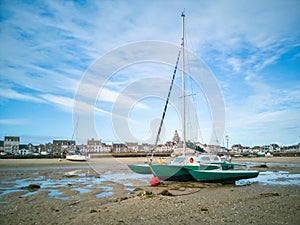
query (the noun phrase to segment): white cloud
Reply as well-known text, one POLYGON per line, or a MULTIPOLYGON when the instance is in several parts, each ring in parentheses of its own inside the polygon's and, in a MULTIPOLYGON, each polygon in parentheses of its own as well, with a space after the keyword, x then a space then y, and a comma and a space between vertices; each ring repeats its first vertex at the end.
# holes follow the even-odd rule
POLYGON ((61 96, 57 96, 52 94, 45 94, 40 96, 49 102, 52 103, 54 103, 54 105, 60 108, 65 111, 70 112, 72 112, 74 101, 72 98, 65 97, 61 96))
POLYGON ((232 58, 234 57, 228 59, 228 64, 232 66, 234 71, 236 72, 240 72, 241 68, 241 63, 239 59, 237 58, 232 58))
POLYGON ((267 144, 284 138, 287 140, 281 142, 290 144, 293 140, 297 139, 297 135, 300 131, 300 123, 299 125, 300 117, 300 88, 296 86, 285 89, 272 89, 272 87, 261 83, 253 84, 255 91, 252 95, 248 96, 246 99, 242 99, 239 103, 235 102, 231 102, 227 109, 227 127, 235 139, 242 140, 243 143, 267 144), (280 133, 285 133, 285 137, 280 137, 280 133))
POLYGON ((5 99, 17 100, 26 101, 41 103, 45 103, 45 101, 42 101, 44 100, 37 97, 31 95, 27 93, 20 93, 12 89, 2 89, 0 93, 0 97, 4 98, 5 99))
POLYGON ((0 124, 5 125, 24 125, 28 123, 30 121, 27 119, 18 118, 10 119, 6 118, 4 119, 0 119, 0 124))

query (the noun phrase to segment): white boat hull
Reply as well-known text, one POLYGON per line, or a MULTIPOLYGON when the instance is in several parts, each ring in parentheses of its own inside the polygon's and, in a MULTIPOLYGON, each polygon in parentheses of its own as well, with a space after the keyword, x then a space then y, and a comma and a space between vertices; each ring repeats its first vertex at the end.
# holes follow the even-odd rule
POLYGON ((87 161, 89 158, 87 156, 81 155, 66 155, 66 159, 72 161, 87 161))

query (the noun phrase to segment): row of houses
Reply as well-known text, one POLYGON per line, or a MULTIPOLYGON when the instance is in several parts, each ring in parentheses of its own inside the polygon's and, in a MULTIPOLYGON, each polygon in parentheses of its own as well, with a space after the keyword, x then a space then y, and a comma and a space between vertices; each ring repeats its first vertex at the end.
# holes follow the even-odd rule
POLYGON ((20 144, 20 137, 16 136, 5 136, 3 141, 0 141, 0 154, 3 155, 29 155, 33 154, 40 155, 47 155, 51 154, 58 155, 62 155, 63 153, 64 152, 76 149, 76 145, 75 141, 69 140, 53 140, 52 144, 51 142, 44 144, 34 145, 30 143, 28 144, 20 144))
POLYGON ((242 146, 241 144, 234 144, 230 150, 236 153, 245 154, 251 154, 259 152, 267 153, 268 152, 272 153, 275 152, 299 152, 300 150, 300 143, 297 144, 288 146, 279 146, 278 144, 274 144, 259 146, 250 147, 246 146, 242 146))
MULTIPOLYGON (((110 145, 104 143, 100 140, 91 139, 86 141, 88 143, 81 145, 76 145, 76 142, 73 140, 54 140, 51 142, 44 144, 34 145, 30 143, 26 145, 24 144, 20 144, 20 137, 16 136, 5 136, 4 141, 0 141, 0 154, 22 155, 37 154, 46 155, 50 154, 58 156, 63 155, 71 151, 79 151, 83 153, 110 153, 117 152, 115 153, 124 152, 150 152, 155 146, 147 143, 140 144, 136 142, 114 143, 110 145)), ((286 146, 281 146, 281 147, 277 144, 273 144, 261 146, 255 146, 251 148, 246 146, 243 146, 239 144, 233 145, 231 149, 219 146, 207 145, 202 145, 199 143, 204 149, 208 149, 214 152, 219 152, 232 151, 236 153, 247 153, 251 154, 257 152, 279 152, 300 151, 300 142, 296 145, 286 146)), ((156 152, 172 152, 179 141, 177 132, 176 131, 173 140, 165 143, 165 144, 156 146, 156 152)))
POLYGON ((66 154, 68 152, 73 151, 80 150, 84 149, 84 152, 90 152, 88 153, 97 152, 111 152, 111 147, 101 142, 101 140, 88 140, 87 145, 77 146, 75 140, 54 140, 51 142, 44 144, 34 145, 30 143, 26 145, 24 144, 20 144, 20 137, 16 136, 5 136, 4 141, 0 141, 0 154, 4 155, 8 154, 9 155, 27 155, 34 154, 39 155, 37 154, 46 155, 54 155, 58 156, 66 154))
MULTIPOLYGON (((131 152, 148 152, 152 150, 154 146, 146 143, 140 144, 136 142, 114 143, 108 145, 100 140, 91 139, 87 140, 87 144, 80 145, 76 145, 76 142, 73 140, 54 140, 51 142, 44 144, 34 145, 30 143, 26 145, 24 144, 20 144, 20 137, 16 136, 5 136, 4 141, 0 141, 0 154, 3 155, 54 155, 59 156, 64 155, 72 151, 79 151, 83 153, 94 153, 131 152)), ((172 145, 168 144, 166 145, 161 145, 157 146, 156 151, 161 152, 167 152, 172 150, 172 145)))

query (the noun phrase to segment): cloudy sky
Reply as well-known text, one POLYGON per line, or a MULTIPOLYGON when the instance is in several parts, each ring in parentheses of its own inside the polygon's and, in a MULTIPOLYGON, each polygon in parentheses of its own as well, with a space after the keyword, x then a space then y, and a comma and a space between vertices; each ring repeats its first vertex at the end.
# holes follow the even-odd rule
MULTIPOLYGON (((213 112, 216 108, 224 108, 224 134, 216 140, 221 144, 226 144, 225 136, 229 135, 229 145, 239 143, 250 146, 274 143, 289 145, 300 143, 300 1, 271 0, 257 1, 238 0, 152 1, 105 1, 32 1, 2 0, 0 4, 0 77, 1 81, 0 104, 0 123, 1 139, 8 135, 19 135, 22 143, 41 143, 50 142, 54 139, 75 139, 82 128, 87 135, 89 130, 84 130, 85 113, 75 113, 74 105, 92 112, 89 116, 96 130, 92 137, 108 142, 123 141, 124 133, 129 131, 131 137, 140 142, 153 141, 150 137, 155 136, 158 128, 157 122, 161 116, 177 57, 177 52, 168 51, 169 55, 174 55, 172 63, 149 57, 147 49, 136 53, 143 61, 132 61, 119 68, 115 57, 110 60, 106 57, 124 48, 135 55, 136 43, 141 43, 151 50, 152 45, 146 45, 145 41, 164 43, 162 48, 155 46, 154 52, 158 52, 168 45, 181 46, 182 24, 181 11, 185 9, 185 28, 186 48, 201 60, 214 78, 221 93, 224 106, 209 98, 209 87, 205 84, 206 76, 201 77, 204 87, 195 82, 202 75, 186 74, 186 96, 197 113, 187 123, 192 124, 199 124, 195 133, 191 134, 188 138, 205 143, 211 142, 211 138, 215 132, 213 112), (91 70, 97 70, 97 76, 89 77, 91 70), (112 68, 117 69, 105 75, 104 64, 107 71, 112 68), (128 126, 127 130, 120 126, 124 123, 128 126)), ((167 112, 161 142, 171 139, 175 129, 182 133, 180 110, 180 96, 175 96, 176 90, 172 95, 172 102, 167 112)), ((180 67, 175 79, 175 89, 181 90, 180 67)), ((189 70, 189 58, 186 62, 187 74, 189 70)), ((117 57, 130 58, 128 51, 126 55, 117 57)))

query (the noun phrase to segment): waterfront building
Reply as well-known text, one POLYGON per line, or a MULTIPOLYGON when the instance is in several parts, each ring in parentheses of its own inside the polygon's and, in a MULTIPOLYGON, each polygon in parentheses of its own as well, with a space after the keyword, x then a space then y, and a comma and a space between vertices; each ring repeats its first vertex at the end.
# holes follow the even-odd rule
POLYGON ((16 136, 5 136, 4 139, 4 151, 10 154, 17 154, 19 150, 20 141, 20 137, 16 136))
POLYGON ((93 138, 89 140, 87 140, 87 145, 85 146, 81 146, 81 150, 82 152, 91 153, 107 153, 111 152, 111 148, 104 143, 103 144, 100 138, 100 140, 96 140, 93 138))
POLYGON ((300 143, 296 144, 298 145, 291 145, 284 148, 286 152, 295 152, 293 151, 298 152, 300 151, 300 143))
POLYGON ((136 142, 125 142, 125 146, 127 147, 127 151, 130 152, 138 152, 140 148, 139 147, 138 143, 136 142))
POLYGON ((125 144, 123 143, 112 143, 112 152, 127 152, 127 148, 125 144))
POLYGON ((173 149, 174 148, 166 145, 160 145, 156 147, 156 152, 171 152, 173 149))
POLYGON ((29 151, 34 153, 37 152, 38 148, 38 146, 35 146, 31 143, 28 144, 28 149, 29 151))
POLYGON ((28 145, 24 144, 20 144, 19 147, 18 154, 21 155, 28 155, 34 153, 30 151, 28 147, 30 147, 28 145))
POLYGON ((150 152, 153 147, 153 146, 147 143, 142 143, 140 147, 140 151, 145 152, 150 152))
POLYGON ((178 144, 180 140, 179 134, 178 133, 176 129, 175 132, 172 140, 173 140, 174 143, 178 144))
POLYGON ((70 151, 75 151, 76 149, 76 144, 75 140, 53 140, 52 149, 54 155, 62 156, 63 155, 70 151))
POLYGON ((36 151, 42 155, 48 155, 53 153, 52 148, 52 143, 50 142, 45 144, 40 144, 37 148, 38 150, 36 151))
POLYGON ((279 145, 277 144, 270 144, 269 149, 270 152, 280 152, 280 150, 281 150, 279 145))
POLYGON ((0 141, 0 152, 4 152, 4 141, 0 141))

